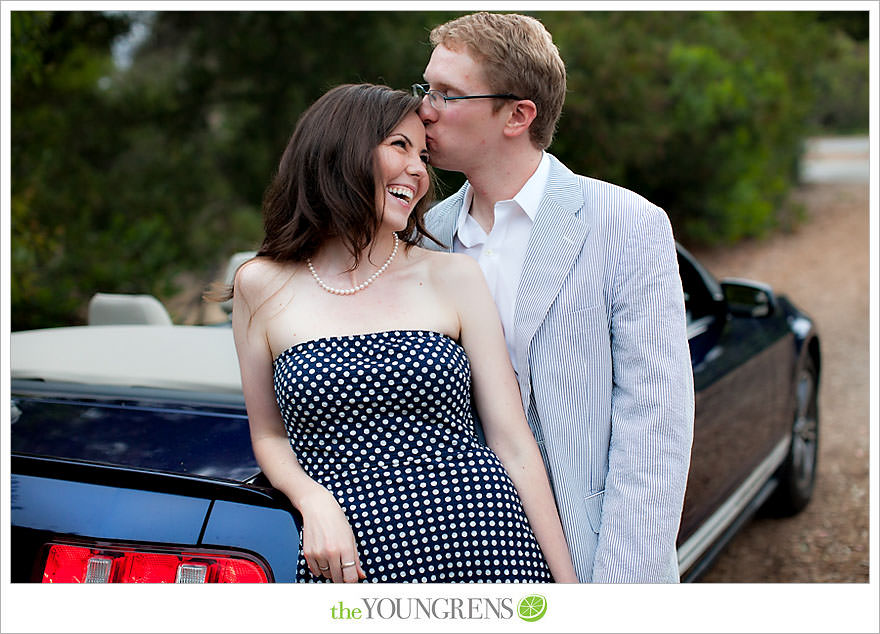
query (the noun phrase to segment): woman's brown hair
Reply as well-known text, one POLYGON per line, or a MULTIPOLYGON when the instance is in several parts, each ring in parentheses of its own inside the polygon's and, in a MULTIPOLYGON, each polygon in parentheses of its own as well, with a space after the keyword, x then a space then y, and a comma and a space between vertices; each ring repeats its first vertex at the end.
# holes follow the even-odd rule
MULTIPOLYGON (((302 114, 282 156, 276 175, 267 190, 263 202, 265 237, 257 254, 278 261, 301 262, 314 255, 330 236, 340 239, 352 255, 354 267, 373 240, 381 222, 381 210, 376 209, 376 176, 375 151, 408 114, 416 113, 422 100, 405 92, 374 84, 345 84, 329 90, 302 114)), ((424 217, 433 199, 434 187, 431 174, 428 192, 417 204, 399 237, 408 245, 416 244, 428 233, 424 225, 424 217)))
MULTIPOLYGON (((406 92, 375 84, 344 84, 331 89, 311 105, 300 117, 282 156, 276 173, 265 193, 262 206, 265 235, 257 254, 279 262, 302 262, 314 255, 328 238, 338 237, 352 255, 354 269, 365 251, 372 242, 381 223, 381 210, 376 209, 377 166, 375 160, 375 150, 408 115, 417 112, 422 100, 406 92)), ((410 214, 406 228, 397 233, 407 248, 420 242, 423 236, 440 243, 425 229, 424 217, 434 198, 434 175, 429 166, 429 188, 410 214)), ((233 297, 233 286, 215 284, 203 297, 208 300, 225 301, 233 297)))

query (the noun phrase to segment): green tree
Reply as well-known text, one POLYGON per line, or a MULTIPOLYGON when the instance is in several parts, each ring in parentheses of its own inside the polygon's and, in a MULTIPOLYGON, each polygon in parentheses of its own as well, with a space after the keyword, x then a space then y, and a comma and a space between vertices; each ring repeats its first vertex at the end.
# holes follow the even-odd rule
MULTIPOLYGON (((458 13, 381 11, 197 12, 12 12, 12 329, 81 323, 88 298, 96 291, 147 292, 167 299, 182 271, 210 280, 233 251, 257 247, 261 234, 260 206, 263 193, 300 112, 333 84, 367 81, 405 88, 420 79, 430 53, 428 31, 458 13), (110 47, 135 23, 146 24, 150 35, 127 68, 114 65, 110 47)), ((642 194, 667 209, 678 238, 686 243, 731 241, 772 231, 796 176, 802 138, 819 123, 856 128, 867 119, 867 57, 861 15, 806 12, 565 12, 531 12, 548 26, 567 64, 570 88, 552 152, 577 172, 611 181, 642 194), (851 86, 863 86, 865 90, 853 105, 851 86)), ((461 174, 440 173, 447 192, 461 183, 461 174)))
POLYGON ((85 277, 83 269, 93 257, 83 257, 84 241, 96 236, 90 229, 98 219, 104 184, 99 175, 112 164, 112 145, 105 122, 112 118, 99 92, 98 79, 110 70, 109 42, 128 27, 124 20, 99 14, 27 12, 11 12, 12 75, 11 82, 11 146, 12 196, 11 201, 12 329, 67 323, 82 304, 78 286, 85 277))
POLYGON ((813 13, 712 12, 614 13, 555 13, 544 16, 569 68, 569 94, 553 150, 576 170, 629 187, 664 207, 671 217, 677 236, 685 242, 710 243, 764 234, 774 227, 788 191, 796 180, 801 145, 815 94, 810 72, 827 47, 827 36, 813 13))
POLYGON ((258 205, 299 115, 324 92, 336 84, 364 82, 381 83, 403 89, 420 80, 430 49, 426 44, 429 26, 449 18, 451 14, 403 12, 293 11, 289 12, 160 12, 153 27, 153 37, 139 54, 136 63, 153 66, 183 59, 175 74, 178 117, 208 153, 242 204, 258 205))

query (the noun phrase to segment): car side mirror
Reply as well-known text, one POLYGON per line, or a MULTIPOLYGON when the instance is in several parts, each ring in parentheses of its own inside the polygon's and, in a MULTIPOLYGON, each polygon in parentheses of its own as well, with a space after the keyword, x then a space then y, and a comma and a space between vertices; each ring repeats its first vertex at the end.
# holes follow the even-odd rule
POLYGON ((776 297, 770 286, 749 280, 733 279, 722 279, 721 286, 729 313, 735 315, 756 318, 763 318, 772 315, 776 308, 776 297))

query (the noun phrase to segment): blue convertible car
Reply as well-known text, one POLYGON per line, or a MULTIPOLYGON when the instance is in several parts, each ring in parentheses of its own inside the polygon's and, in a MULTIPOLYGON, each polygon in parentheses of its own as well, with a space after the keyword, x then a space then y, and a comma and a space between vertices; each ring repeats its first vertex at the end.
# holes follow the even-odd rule
MULTIPOLYGON (((268 485, 252 454, 231 329, 223 326, 174 326, 152 297, 95 296, 88 326, 11 333, 11 578, 13 582, 111 582, 246 583, 293 581, 298 557, 300 518, 285 497, 268 485)), ((679 562, 683 581, 697 580, 732 535, 759 509, 781 515, 795 514, 807 504, 813 491, 818 443, 817 393, 821 363, 819 343, 812 321, 783 297, 762 284, 741 280, 717 281, 682 248, 678 252, 688 314, 688 328, 696 391, 696 418, 692 460, 679 539, 679 562)))

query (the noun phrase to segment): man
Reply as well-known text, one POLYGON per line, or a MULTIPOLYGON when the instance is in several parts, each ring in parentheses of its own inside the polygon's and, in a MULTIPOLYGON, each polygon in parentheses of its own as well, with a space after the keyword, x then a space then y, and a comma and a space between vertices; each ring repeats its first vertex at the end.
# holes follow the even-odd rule
POLYGON ((434 49, 423 76, 427 84, 413 87, 425 97, 420 109, 433 166, 463 172, 468 179, 461 190, 429 211, 428 228, 442 244, 479 260, 498 306, 528 419, 545 461, 575 567, 581 582, 678 582, 676 543, 688 471, 693 428, 693 381, 686 331, 684 301, 671 227, 665 212, 630 190, 574 174, 547 152, 565 98, 565 67, 548 31, 533 17, 480 13, 464 16, 435 28, 430 35, 434 49))

